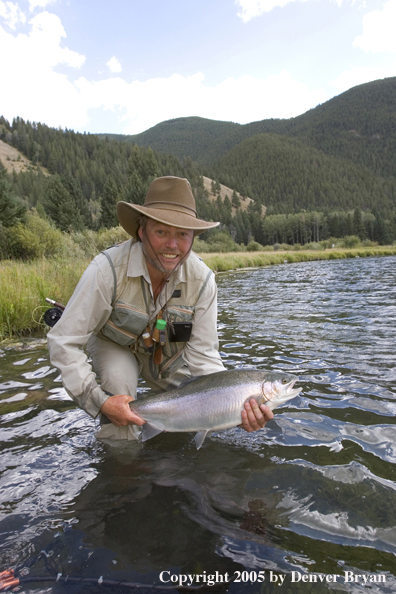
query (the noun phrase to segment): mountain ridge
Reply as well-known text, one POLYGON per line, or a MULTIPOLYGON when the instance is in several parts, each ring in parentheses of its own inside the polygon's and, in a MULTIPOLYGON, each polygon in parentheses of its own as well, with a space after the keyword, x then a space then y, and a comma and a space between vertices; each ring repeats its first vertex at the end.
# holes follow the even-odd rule
POLYGON ((211 167, 227 152, 248 137, 261 133, 270 133, 291 137, 297 137, 307 144, 330 155, 343 158, 358 164, 363 164, 379 176, 393 176, 396 169, 396 76, 356 86, 294 118, 286 119, 269 119, 243 124, 206 119, 195 116, 176 118, 162 122, 140 134, 129 136, 116 135, 117 139, 140 146, 150 146, 153 150, 170 153, 180 158, 189 157, 205 167, 211 167))

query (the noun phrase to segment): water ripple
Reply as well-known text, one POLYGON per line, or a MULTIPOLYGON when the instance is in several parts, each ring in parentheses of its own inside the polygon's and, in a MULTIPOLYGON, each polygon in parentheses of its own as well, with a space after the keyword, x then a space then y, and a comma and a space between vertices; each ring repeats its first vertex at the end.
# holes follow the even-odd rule
MULTIPOLYGON (((245 568, 288 573, 292 571, 338 573, 344 569, 387 576, 387 584, 376 584, 373 593, 386 594, 394 589, 396 542, 396 363, 393 334, 396 320, 396 257, 283 265, 217 276, 219 291, 219 336, 221 353, 226 367, 284 370, 298 375, 302 394, 275 411, 275 418, 260 432, 247 433, 238 427, 214 434, 197 453, 190 435, 160 435, 143 446, 124 442, 113 448, 95 441, 96 422, 76 407, 63 388, 42 341, 1 348, 0 423, 2 437, 0 463, 0 554, 10 566, 30 562, 37 551, 59 545, 59 557, 70 572, 88 571, 101 576, 104 567, 112 578, 122 566, 128 579, 140 571, 137 581, 154 582, 163 568, 177 567, 184 572, 196 573, 196 568, 231 572, 245 568)), ((257 586, 231 584, 229 594, 257 594, 257 586)), ((358 584, 338 584, 343 590, 356 594, 367 590, 358 584)), ((150 389, 141 381, 139 392, 150 389)))

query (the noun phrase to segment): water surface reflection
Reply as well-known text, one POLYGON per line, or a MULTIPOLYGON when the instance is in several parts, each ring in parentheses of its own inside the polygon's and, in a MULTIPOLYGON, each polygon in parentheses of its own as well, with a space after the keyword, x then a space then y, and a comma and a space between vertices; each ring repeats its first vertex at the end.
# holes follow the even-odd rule
MULTIPOLYGON (((160 572, 190 573, 265 570, 265 583, 232 583, 227 590, 232 593, 278 592, 269 580, 269 571, 284 575, 291 592, 365 591, 363 583, 291 583, 291 571, 343 575, 343 571, 386 577, 386 582, 372 585, 372 592, 395 592, 396 516, 396 422, 394 331, 396 315, 395 257, 285 265, 218 276, 220 348, 226 367, 274 368, 298 374, 304 393, 276 411, 275 419, 261 432, 249 435, 238 428, 213 435, 197 453, 189 435, 161 435, 142 446, 124 443, 115 448, 94 440, 95 422, 74 406, 61 386, 59 375, 50 365, 45 343, 37 340, 0 349, 1 511, 0 570, 14 566, 32 576, 51 570, 76 576, 99 576, 158 585, 160 572)), ((50 588, 57 590, 68 587, 59 583, 50 588)))

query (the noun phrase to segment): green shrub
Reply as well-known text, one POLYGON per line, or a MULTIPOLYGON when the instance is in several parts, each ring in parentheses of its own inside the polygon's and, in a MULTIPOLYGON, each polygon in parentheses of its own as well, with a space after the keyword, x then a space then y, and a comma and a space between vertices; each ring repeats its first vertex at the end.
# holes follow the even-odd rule
POLYGON ((0 260, 8 259, 12 257, 12 243, 10 229, 3 226, 0 222, 0 260))
POLYGON ((47 220, 40 218, 34 209, 27 214, 26 224, 19 223, 9 229, 9 239, 11 246, 11 253, 13 257, 24 259, 32 259, 44 257, 51 257, 57 254, 61 248, 64 239, 61 231, 55 228, 55 226, 47 220))
POLYGON ((224 231, 221 231, 215 234, 214 234, 208 238, 207 242, 209 246, 209 250, 212 252, 228 252, 241 251, 241 247, 237 244, 234 241, 229 233, 224 231))
POLYGON ((361 244, 361 241, 359 237, 355 235, 351 235, 349 236, 345 236, 341 241, 339 244, 340 247, 348 248, 352 248, 357 247, 361 244))
POLYGON ((311 242, 304 245, 304 249, 318 251, 323 249, 323 247, 320 243, 316 242, 311 242))
POLYGON ((253 240, 249 242, 246 248, 248 252, 253 252, 262 251, 263 247, 261 244, 253 240))
POLYGON ((125 241, 131 239, 131 236, 120 226, 108 229, 103 229, 98 232, 97 241, 98 253, 114 245, 125 241))
POLYGON ((194 252, 199 253, 208 253, 210 250, 209 244, 205 241, 198 238, 200 237, 195 237, 193 244, 193 248, 194 252))
POLYGON ((70 234, 71 240, 77 245, 86 258, 93 258, 102 251, 116 244, 130 239, 129 234, 120 226, 108 229, 102 229, 96 232, 89 230, 85 230, 81 232, 75 232, 70 234))
POLYGON ((285 251, 289 251, 293 249, 293 247, 288 244, 284 243, 280 244, 281 243, 275 243, 273 247, 274 250, 277 251, 281 251, 279 250, 285 251))

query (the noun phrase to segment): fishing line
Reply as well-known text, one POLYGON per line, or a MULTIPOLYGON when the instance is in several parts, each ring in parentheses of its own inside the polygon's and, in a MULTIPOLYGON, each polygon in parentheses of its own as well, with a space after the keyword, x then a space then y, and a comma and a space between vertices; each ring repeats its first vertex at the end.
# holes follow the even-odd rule
POLYGON ((166 592, 170 593, 181 592, 193 592, 201 590, 203 586, 197 587, 181 587, 165 586, 145 584, 120 580, 104 579, 102 575, 98 578, 83 577, 76 577, 68 575, 64 575, 59 573, 55 576, 19 576, 15 575, 13 570, 9 570, 0 573, 0 591, 6 591, 20 585, 31 583, 60 582, 65 584, 82 585, 97 585, 105 588, 110 587, 127 588, 127 589, 140 594, 155 592, 166 592))
POLYGON ((43 550, 35 557, 26 562, 21 566, 0 572, 0 592, 7 591, 21 585, 31 583, 59 582, 64 584, 83 585, 96 585, 106 588, 112 587, 125 588, 130 591, 142 594, 149 594, 152 592, 167 592, 171 593, 197 590, 197 588, 178 588, 174 586, 167 586, 144 584, 122 580, 107 579, 102 576, 98 577, 78 577, 65 574, 60 571, 60 566, 61 560, 56 561, 56 549, 59 554, 59 543, 53 542, 48 551, 43 550), (44 569, 49 574, 32 576, 28 575, 29 570, 41 560, 44 560, 44 569))
POLYGON ((31 583, 46 583, 51 582, 78 585, 97 585, 104 588, 109 588, 113 587, 120 588, 125 588, 131 591, 140 594, 147 594, 159 592, 171 594, 175 592, 183 593, 187 592, 198 592, 203 590, 208 591, 208 589, 214 591, 230 583, 219 582, 210 586, 206 584, 197 587, 189 586, 167 586, 144 584, 122 580, 104 579, 102 575, 98 578, 86 577, 78 577, 62 574, 43 576, 32 576, 18 575, 13 569, 0 572, 0 591, 7 591, 21 585, 31 583))

